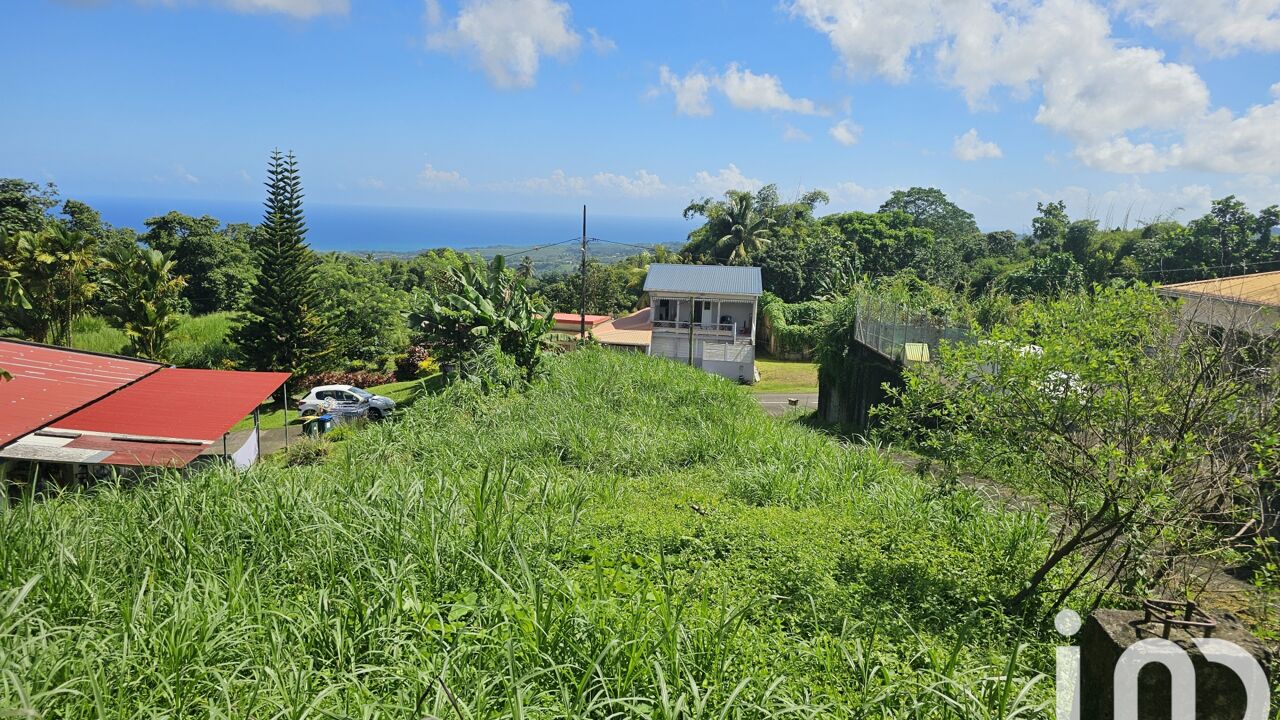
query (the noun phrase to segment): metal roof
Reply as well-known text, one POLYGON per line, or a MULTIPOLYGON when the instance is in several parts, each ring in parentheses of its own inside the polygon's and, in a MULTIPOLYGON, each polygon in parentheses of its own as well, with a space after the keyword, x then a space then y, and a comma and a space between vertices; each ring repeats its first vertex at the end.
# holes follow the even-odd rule
POLYGON ((760 267, 697 265, 650 264, 643 291, 671 292, 695 294, 747 295, 758 296, 763 293, 760 267))
POLYGON ((161 364, 14 341, 0 340, 0 367, 12 374, 13 380, 0 383, 0 447, 160 369, 161 364))
POLYGON ((289 373, 164 368, 126 388, 53 423, 48 430, 103 433, 134 438, 188 441, 217 441, 289 378, 289 373))
POLYGON ((1280 307, 1280 271, 1267 272, 1166 285, 1159 288, 1160 293, 1184 297, 1202 297, 1260 306, 1280 307))

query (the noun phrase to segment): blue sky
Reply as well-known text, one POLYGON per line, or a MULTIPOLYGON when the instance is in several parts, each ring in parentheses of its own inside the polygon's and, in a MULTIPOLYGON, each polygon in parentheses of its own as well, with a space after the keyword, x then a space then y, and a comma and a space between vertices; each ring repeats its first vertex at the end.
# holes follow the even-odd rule
POLYGON ((1202 213, 1211 199, 1235 192, 1257 209, 1280 199, 1280 0, 1121 0, 1105 5, 1086 0, 788 0, 782 2, 515 0, 390 1, 362 0, 25 0, 0 7, 0 60, 9 68, 0 120, 0 175, 55 181, 66 195, 258 200, 267 153, 276 146, 297 152, 312 203, 571 212, 583 202, 606 214, 677 215, 690 198, 776 181, 785 197, 818 187, 832 194, 831 210, 874 209, 894 187, 939 186, 989 228, 1027 228, 1038 200, 1065 198, 1073 215, 1107 220, 1202 213))

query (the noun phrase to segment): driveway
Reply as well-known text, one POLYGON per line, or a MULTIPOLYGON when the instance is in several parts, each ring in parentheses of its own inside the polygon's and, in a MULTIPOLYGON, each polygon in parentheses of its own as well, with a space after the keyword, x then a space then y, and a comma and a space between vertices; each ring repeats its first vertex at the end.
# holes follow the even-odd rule
POLYGON ((755 396, 762 408, 769 415, 779 416, 796 411, 812 411, 817 409, 818 397, 817 393, 760 393, 755 396), (791 398, 797 401, 795 406, 790 405, 791 398))

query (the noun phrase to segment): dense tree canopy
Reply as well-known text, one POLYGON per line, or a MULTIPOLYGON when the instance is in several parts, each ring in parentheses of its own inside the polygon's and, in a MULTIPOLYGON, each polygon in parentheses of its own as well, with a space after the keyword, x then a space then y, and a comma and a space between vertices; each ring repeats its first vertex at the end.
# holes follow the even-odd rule
POLYGON ((163 252, 173 260, 178 273, 189 278, 184 294, 193 312, 199 314, 224 310, 236 310, 242 307, 254 282, 256 272, 251 241, 256 230, 246 225, 230 225, 220 229, 220 222, 211 216, 193 217, 175 211, 145 220, 147 230, 139 237, 148 247, 163 252))

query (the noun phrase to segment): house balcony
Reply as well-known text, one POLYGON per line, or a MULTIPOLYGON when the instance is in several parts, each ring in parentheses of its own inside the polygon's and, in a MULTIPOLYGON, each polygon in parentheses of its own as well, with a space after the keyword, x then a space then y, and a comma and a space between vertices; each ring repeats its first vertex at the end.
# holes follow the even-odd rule
MULTIPOLYGON (((693 322, 693 333, 697 338, 722 342, 732 342, 736 344, 752 344, 752 338, 749 331, 744 331, 733 323, 713 323, 693 322)), ((654 320, 652 329, 656 332, 666 331, 679 332, 687 334, 690 328, 690 322, 683 320, 654 320)))

